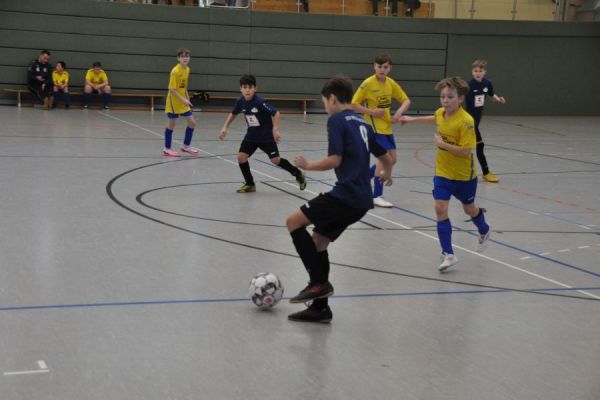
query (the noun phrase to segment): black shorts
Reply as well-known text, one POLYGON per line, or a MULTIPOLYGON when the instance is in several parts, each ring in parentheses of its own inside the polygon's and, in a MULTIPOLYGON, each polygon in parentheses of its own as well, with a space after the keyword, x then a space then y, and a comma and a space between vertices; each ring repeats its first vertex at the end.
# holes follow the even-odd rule
POLYGON ((368 209, 364 208, 353 208, 327 193, 319 195, 299 208, 303 213, 312 223, 315 226, 314 231, 334 241, 340 236, 347 227, 358 221, 367 213, 368 209))
POLYGON ((279 157, 279 153, 277 144, 273 141, 274 142, 268 142, 260 143, 243 140, 240 146, 239 151, 247 154, 250 156, 255 152, 258 147, 266 154, 267 154, 270 159, 274 158, 279 157))

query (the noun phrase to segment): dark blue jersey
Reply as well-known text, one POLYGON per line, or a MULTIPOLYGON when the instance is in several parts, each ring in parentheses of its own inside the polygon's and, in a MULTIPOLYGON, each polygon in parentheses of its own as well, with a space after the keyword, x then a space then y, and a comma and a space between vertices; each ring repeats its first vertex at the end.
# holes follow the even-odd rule
POLYGON ((49 63, 42 63, 36 59, 31 61, 28 67, 28 72, 27 76, 29 84, 39 84, 43 83, 36 78, 39 76, 43 78, 45 83, 51 83, 52 68, 49 63))
POLYGON ((482 115, 486 96, 493 96, 494 94, 493 86, 491 81, 485 78, 484 77, 480 83, 473 78, 469 83, 470 90, 466 97, 466 107, 468 112, 474 119, 476 123, 479 123, 482 115))
POLYGON ((370 152, 377 157, 385 154, 386 150, 377 143, 371 127, 364 119, 351 110, 347 110, 331 115, 327 122, 328 138, 328 156, 337 155, 342 157, 341 163, 335 170, 337 181, 334 187, 329 193, 351 207, 368 209, 373 208, 373 195, 370 180, 370 152))
POLYGON ((248 126, 247 132, 244 138, 245 141, 260 143, 270 142, 274 142, 273 133, 273 124, 272 117, 277 113, 277 109, 269 104, 262 98, 255 95, 250 101, 246 101, 242 96, 237 100, 231 113, 235 115, 243 113, 248 126))

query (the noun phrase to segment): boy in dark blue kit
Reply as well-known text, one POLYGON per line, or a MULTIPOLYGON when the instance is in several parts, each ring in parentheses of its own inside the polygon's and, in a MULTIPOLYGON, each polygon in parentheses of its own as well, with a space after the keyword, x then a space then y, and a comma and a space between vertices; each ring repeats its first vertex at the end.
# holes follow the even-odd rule
POLYGON ((329 280, 330 266, 327 249, 329 243, 337 239, 347 227, 361 219, 374 206, 371 186, 370 157, 371 153, 381 161, 383 168, 378 178, 388 186, 392 184, 392 160, 385 149, 377 143, 371 126, 353 111, 352 102, 353 90, 351 80, 342 76, 336 76, 325 83, 321 91, 322 98, 326 111, 330 116, 327 123, 328 139, 328 156, 320 160, 309 162, 302 156, 297 156, 293 162, 302 169, 322 171, 335 169, 337 181, 333 189, 314 198, 288 216, 286 223, 296 249, 310 277, 309 285, 296 296, 290 299, 290 303, 306 303, 312 301, 311 305, 305 310, 289 315, 288 319, 295 321, 316 322, 326 323, 331 321, 332 313, 327 298, 335 292, 329 280), (310 224, 314 225, 312 237, 305 228, 310 224))
POLYGON ((240 79, 240 91, 242 95, 236 102, 233 109, 227 118, 224 125, 219 134, 219 139, 223 140, 227 133, 227 129, 238 114, 243 113, 248 126, 247 132, 240 146, 238 156, 238 162, 245 180, 244 184, 236 192, 241 193, 255 192, 256 188, 250 168, 248 158, 259 148, 267 154, 273 164, 282 168, 295 177, 301 191, 306 188, 306 180, 302 171, 290 164, 288 160, 280 157, 277 144, 282 139, 279 131, 280 113, 276 108, 270 105, 263 99, 256 95, 256 78, 252 75, 243 75, 240 79))
POLYGON ((492 100, 501 104, 505 104, 505 98, 495 94, 491 81, 485 78, 486 73, 487 61, 478 59, 473 62, 472 67, 472 73, 473 79, 469 81, 469 92, 466 97, 466 107, 468 112, 473 118, 475 123, 476 141, 476 154, 482 169, 482 173, 484 180, 494 183, 499 182, 499 178, 490 171, 484 152, 484 143, 479 129, 479 125, 482 117, 484 106, 486 96, 490 96, 492 100))

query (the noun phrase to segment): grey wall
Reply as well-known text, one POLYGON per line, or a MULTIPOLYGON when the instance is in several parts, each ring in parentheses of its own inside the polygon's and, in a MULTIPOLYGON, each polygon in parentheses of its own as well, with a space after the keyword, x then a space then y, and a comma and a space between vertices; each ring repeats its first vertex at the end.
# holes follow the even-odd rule
MULTIPOLYGON (((600 89, 600 80, 597 73, 600 62, 600 23, 534 23, 520 22, 435 20, 328 15, 270 13, 168 6, 154 6, 77 0, 31 1, 0 0, 0 87, 19 87, 25 84, 26 65, 44 47, 52 51, 52 61, 66 60, 75 88, 82 86, 84 73, 95 60, 101 60, 116 91, 165 91, 169 70, 176 62, 175 53, 178 46, 192 49, 190 89, 202 89, 214 93, 237 93, 239 75, 250 72, 258 77, 259 91, 264 95, 307 96, 317 98, 322 83, 335 73, 343 73, 353 78, 356 84, 371 74, 373 57, 379 50, 390 53, 394 61, 392 76, 399 81, 413 101, 413 110, 431 111, 439 105, 433 85, 447 74, 456 74, 469 78, 471 61, 479 57, 488 58, 490 75, 498 92, 508 98, 508 105, 487 107, 486 113, 542 115, 600 115, 599 103, 594 96, 600 89)), ((13 102, 2 92, 0 102, 13 102)))

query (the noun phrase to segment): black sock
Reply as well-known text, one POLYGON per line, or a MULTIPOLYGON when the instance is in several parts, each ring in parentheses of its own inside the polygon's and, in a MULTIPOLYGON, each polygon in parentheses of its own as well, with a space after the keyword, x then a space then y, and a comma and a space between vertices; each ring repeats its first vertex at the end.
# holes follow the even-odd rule
POLYGON ((295 167, 287 160, 283 158, 280 158, 280 162, 278 166, 287 171, 294 176, 298 176, 300 174, 300 170, 296 167, 295 167))
POLYGON ((290 233, 295 247, 310 277, 310 283, 323 283, 323 272, 321 266, 321 259, 318 253, 313 239, 305 228, 300 228, 290 232, 290 233))
POLYGON ((239 166, 244 177, 246 185, 254 185, 253 177, 249 166, 249 162, 247 161, 244 163, 239 163, 239 166))
MULTIPOLYGON (((317 253, 318 257, 319 257, 321 266, 323 269, 324 282, 330 281, 329 280, 330 264, 327 250, 317 253)), ((322 309, 328 305, 328 298, 324 298, 322 299, 318 299, 314 300, 312 305, 316 308, 322 309)))

